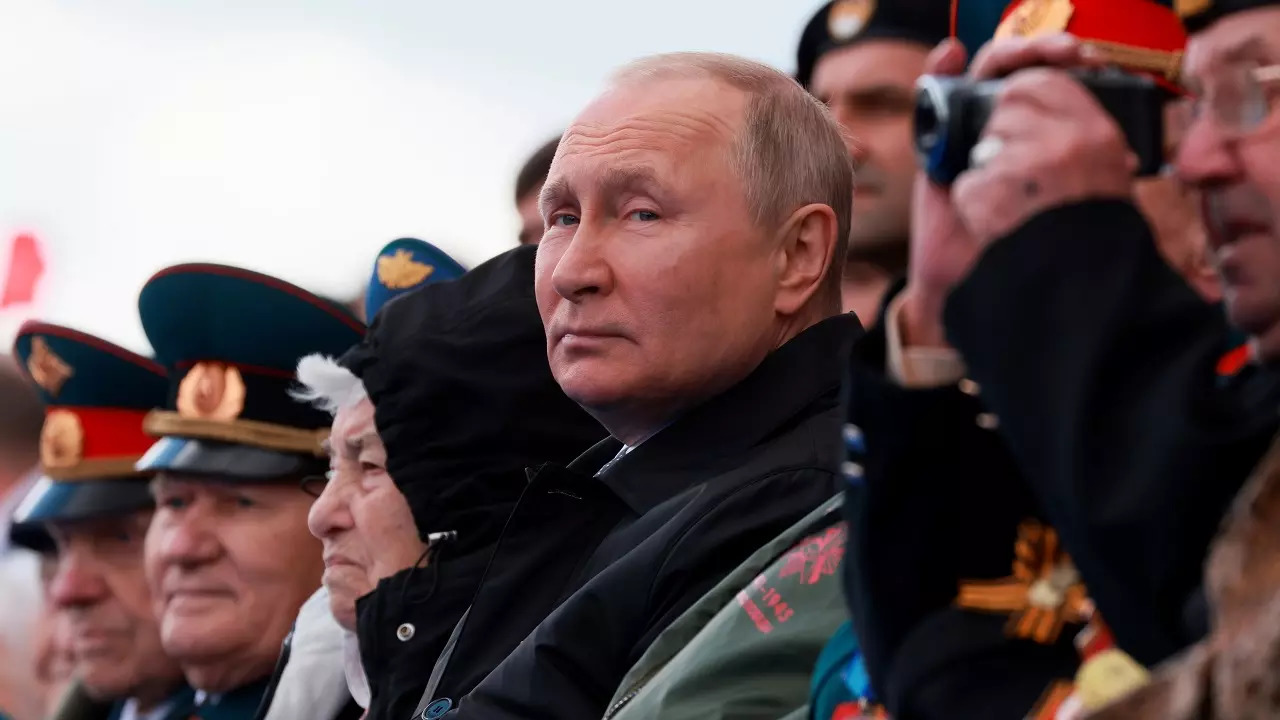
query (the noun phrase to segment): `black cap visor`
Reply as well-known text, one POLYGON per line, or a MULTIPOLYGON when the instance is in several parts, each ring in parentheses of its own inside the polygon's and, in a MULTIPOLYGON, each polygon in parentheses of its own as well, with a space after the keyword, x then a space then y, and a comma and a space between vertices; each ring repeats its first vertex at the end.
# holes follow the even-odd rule
POLYGON ((233 443, 172 436, 159 439, 139 461, 136 466, 139 471, 176 473, 185 475, 216 476, 219 480, 256 483, 280 481, 296 481, 302 476, 324 472, 327 468, 327 460, 315 456, 271 450, 233 443))
POLYGON ((153 503, 146 478, 139 477, 90 480, 70 482, 55 482, 46 477, 41 479, 24 498, 14 514, 14 525, 23 525, 84 520, 107 516, 121 515, 149 508, 153 503))

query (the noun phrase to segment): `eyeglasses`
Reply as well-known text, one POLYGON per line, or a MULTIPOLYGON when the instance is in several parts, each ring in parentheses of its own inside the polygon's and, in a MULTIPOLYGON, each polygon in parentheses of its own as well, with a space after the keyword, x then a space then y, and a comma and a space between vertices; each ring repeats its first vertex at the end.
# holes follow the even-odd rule
POLYGON ((306 476, 301 479, 299 487, 305 493, 315 498, 319 498, 323 492, 328 483, 333 477, 334 471, 330 470, 320 475, 312 475, 306 476))
POLYGON ((1201 117, 1207 113, 1222 132, 1232 139, 1238 139, 1257 131, 1276 108, 1280 97, 1280 64, 1261 66, 1248 66, 1236 65, 1214 73, 1210 87, 1198 97, 1185 99, 1177 104, 1172 118, 1173 132, 1181 136, 1201 117))

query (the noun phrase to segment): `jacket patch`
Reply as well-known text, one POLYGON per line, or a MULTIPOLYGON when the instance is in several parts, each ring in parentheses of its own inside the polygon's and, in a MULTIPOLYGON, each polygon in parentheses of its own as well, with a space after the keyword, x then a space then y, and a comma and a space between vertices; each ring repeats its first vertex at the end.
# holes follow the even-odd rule
POLYGON ((785 623, 794 616, 795 610, 786 600, 783 593, 792 582, 779 582, 792 577, 801 586, 817 585, 822 579, 837 574, 845 550, 846 526, 838 524, 817 535, 812 536, 800 542, 777 563, 755 578, 748 587, 737 593, 736 600, 759 631, 765 634, 772 632, 776 626, 785 623))

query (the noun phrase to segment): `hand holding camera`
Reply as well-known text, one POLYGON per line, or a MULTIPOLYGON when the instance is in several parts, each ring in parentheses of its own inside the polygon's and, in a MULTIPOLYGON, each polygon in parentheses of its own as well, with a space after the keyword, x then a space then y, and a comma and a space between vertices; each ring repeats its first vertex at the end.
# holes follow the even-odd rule
POLYGON ((966 58, 957 43, 945 43, 935 51, 922 79, 916 131, 921 167, 913 205, 911 265, 903 308, 904 341, 911 345, 943 345, 941 314, 947 295, 967 274, 985 246, 1052 207, 1088 198, 1130 197, 1135 170, 1156 171, 1162 162, 1162 91, 1147 80, 1118 72, 1079 72, 1100 65, 1079 40, 1064 34, 990 42, 976 55, 966 78, 957 76, 966 58), (1127 138, 1133 137, 1143 159, 1139 164, 1127 138), (1076 75, 1054 68, 1073 68, 1076 75))
POLYGON ((1055 206, 1092 197, 1130 197, 1134 173, 1154 175, 1163 164, 1163 90, 1150 79, 1113 69, 1080 70, 1093 63, 1085 46, 1068 35, 996 42, 989 45, 976 57, 970 80, 930 76, 921 79, 916 132, 922 163, 936 183, 953 182, 952 198, 968 228, 983 245, 1012 231, 1032 217, 1055 206), (991 74, 1013 72, 1004 80, 985 79, 991 74), (1047 65, 1076 67, 1070 72, 1043 66, 1047 65))

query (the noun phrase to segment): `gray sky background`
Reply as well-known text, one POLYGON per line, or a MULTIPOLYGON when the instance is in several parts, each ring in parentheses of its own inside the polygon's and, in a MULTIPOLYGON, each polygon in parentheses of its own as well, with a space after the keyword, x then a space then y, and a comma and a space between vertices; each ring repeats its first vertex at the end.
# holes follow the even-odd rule
POLYGON ((511 196, 515 173, 531 149, 560 130, 600 87, 609 70, 633 57, 671 50, 716 50, 749 56, 792 72, 798 33, 821 0, 650 0, 644 4, 583 0, 440 2, 436 0, 0 0, 0 244, 2 273, 10 237, 25 230, 43 240, 49 269, 35 306, 0 312, 0 342, 5 350, 21 320, 34 316, 84 329, 140 351, 149 350, 136 317, 136 293, 153 271, 178 262, 211 260, 267 272, 320 292, 343 296, 358 292, 382 243, 404 235, 427 238, 471 266, 512 246, 517 231, 511 196))

